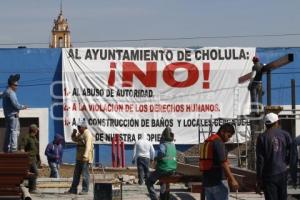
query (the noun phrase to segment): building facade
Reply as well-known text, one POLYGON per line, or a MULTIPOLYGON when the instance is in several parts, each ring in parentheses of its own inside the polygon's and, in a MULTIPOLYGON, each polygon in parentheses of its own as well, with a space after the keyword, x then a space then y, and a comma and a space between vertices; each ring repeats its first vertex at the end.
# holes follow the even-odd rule
POLYGON ((62 8, 56 20, 55 18, 54 21, 53 27, 51 33, 52 33, 51 37, 51 41, 49 45, 50 48, 68 48, 72 47, 71 40, 70 32, 68 22, 66 18, 65 19, 62 12, 62 8))
MULTIPOLYGON (((7 85, 7 79, 10 74, 20 73, 21 77, 17 93, 19 102, 29 106, 29 109, 20 112, 21 122, 21 131, 27 132, 30 123, 35 123, 39 125, 40 129, 39 137, 40 143, 40 154, 43 162, 47 163, 44 155, 44 151, 48 142, 53 140, 55 134, 64 134, 63 123, 63 112, 62 87, 61 83, 62 79, 62 51, 60 48, 50 49, 45 48, 37 49, 23 48, 19 49, 0 49, 0 90, 3 91, 7 85)), ((300 89, 299 84, 300 80, 299 71, 297 68, 300 62, 300 48, 257 48, 256 52, 263 63, 268 63, 288 53, 294 53, 294 61, 285 67, 277 70, 272 75, 274 78, 272 84, 272 105, 286 105, 283 112, 279 114, 282 120, 293 120, 296 128, 296 135, 299 135, 300 131, 299 107, 296 105, 296 117, 293 116, 290 105, 291 100, 289 83, 291 78, 296 79, 296 94, 300 94, 300 89)), ((95 144, 95 155, 96 161, 107 166, 111 166, 111 145, 107 144, 95 144)), ((71 143, 65 145, 63 161, 67 163, 75 163, 76 146, 71 143)), ((133 145, 125 145, 125 151, 126 163, 130 164, 131 160, 133 145)), ((4 123, 3 112, 0 108, 0 140, 4 133, 4 123)), ((184 151, 190 145, 177 145, 178 150, 184 151)), ((296 104, 300 105, 300 98, 296 98, 296 104)), ((287 121, 285 126, 289 126, 290 121, 287 121)), ((266 80, 262 79, 265 87, 266 80)), ((266 103, 265 94, 264 96, 264 103, 266 103)))

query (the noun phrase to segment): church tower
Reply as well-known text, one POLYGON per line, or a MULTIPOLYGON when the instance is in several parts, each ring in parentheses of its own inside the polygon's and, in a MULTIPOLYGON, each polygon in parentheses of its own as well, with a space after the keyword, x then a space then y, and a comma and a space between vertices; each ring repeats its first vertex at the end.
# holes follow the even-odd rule
POLYGON ((61 0, 60 11, 60 12, 57 18, 58 19, 54 19, 54 25, 52 29, 52 34, 51 41, 49 45, 50 48, 68 48, 72 47, 70 33, 68 24, 67 19, 64 18, 62 12, 62 2, 61 0))

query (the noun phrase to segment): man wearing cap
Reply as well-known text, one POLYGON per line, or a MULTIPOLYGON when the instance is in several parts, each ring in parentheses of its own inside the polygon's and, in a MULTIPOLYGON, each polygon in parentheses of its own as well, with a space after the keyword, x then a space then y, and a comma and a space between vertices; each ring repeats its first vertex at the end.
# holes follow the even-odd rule
POLYGON ((23 152, 27 152, 29 156, 29 165, 30 163, 29 171, 34 174, 31 176, 30 177, 28 182, 29 192, 32 193, 38 193, 37 189, 36 188, 38 173, 37 162, 37 158, 39 154, 39 144, 38 140, 36 136, 37 135, 39 130, 37 125, 35 124, 31 124, 29 128, 29 133, 24 136, 21 140, 20 145, 20 150, 23 152))
POLYGON ((235 133, 235 129, 233 124, 229 123, 225 123, 220 126, 219 130, 215 134, 211 134, 204 142, 200 147, 200 153, 199 168, 203 175, 202 185, 204 188, 206 200, 229 200, 229 185, 233 191, 237 191, 239 188, 239 184, 230 169, 230 165, 227 158, 228 153, 225 145, 235 133))
POLYGON ((79 184, 81 173, 82 175, 82 191, 78 194, 81 195, 87 195, 89 190, 89 181, 90 177, 89 172, 89 166, 93 161, 93 137, 89 130, 87 128, 87 122, 85 121, 80 121, 77 125, 77 127, 79 134, 78 134, 76 129, 73 130, 72 136, 71 136, 73 141, 77 143, 76 162, 75 168, 74 171, 72 184, 70 188, 66 193, 69 194, 77 194, 77 188, 79 184))
POLYGON ((262 71, 263 65, 259 62, 259 58, 254 56, 252 60, 254 65, 253 65, 251 74, 251 78, 248 87, 249 92, 250 90, 251 106, 251 112, 254 112, 259 113, 259 107, 258 103, 260 103, 259 100, 259 93, 262 93, 262 71))
POLYGON ((258 136, 256 146, 256 158, 257 186, 257 191, 259 194, 262 188, 266 200, 287 200, 287 166, 290 161, 290 157, 291 145, 292 141, 289 133, 279 128, 279 119, 277 114, 273 113, 270 113, 266 115, 264 120, 266 128, 266 131, 258 136))
POLYGON ((3 92, 2 96, 3 100, 3 107, 6 125, 5 139, 4 142, 3 151, 6 152, 13 152, 17 151, 18 144, 17 144, 20 131, 19 118, 19 111, 27 108, 27 106, 19 104, 16 94, 16 92, 18 85, 18 79, 19 81, 21 75, 17 74, 15 75, 11 75, 8 80, 8 85, 7 89, 3 92))

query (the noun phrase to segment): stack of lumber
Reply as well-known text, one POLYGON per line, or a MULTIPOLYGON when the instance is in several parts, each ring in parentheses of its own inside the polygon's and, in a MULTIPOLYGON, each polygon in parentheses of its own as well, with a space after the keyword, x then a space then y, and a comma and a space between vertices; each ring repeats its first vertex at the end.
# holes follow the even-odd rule
POLYGON ((20 186, 23 181, 27 176, 29 168, 29 158, 27 153, 0 153, 0 199, 6 198, 9 199, 21 199, 22 197, 22 191, 20 186))

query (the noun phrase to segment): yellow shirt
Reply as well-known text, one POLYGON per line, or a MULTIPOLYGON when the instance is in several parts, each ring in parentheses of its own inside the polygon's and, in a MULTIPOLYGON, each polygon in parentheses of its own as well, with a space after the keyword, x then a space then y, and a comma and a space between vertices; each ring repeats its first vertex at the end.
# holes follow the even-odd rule
POLYGON ((72 140, 77 143, 77 146, 76 159, 82 161, 87 161, 88 163, 92 163, 93 161, 93 137, 89 130, 88 129, 84 129, 86 130, 81 134, 72 135, 72 140))

